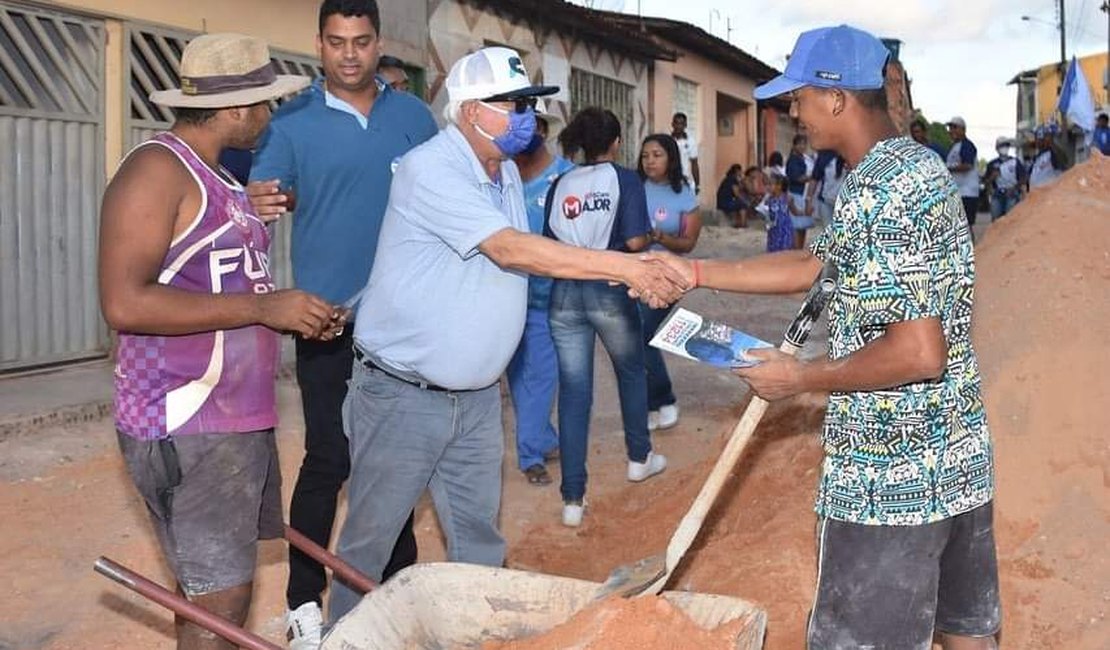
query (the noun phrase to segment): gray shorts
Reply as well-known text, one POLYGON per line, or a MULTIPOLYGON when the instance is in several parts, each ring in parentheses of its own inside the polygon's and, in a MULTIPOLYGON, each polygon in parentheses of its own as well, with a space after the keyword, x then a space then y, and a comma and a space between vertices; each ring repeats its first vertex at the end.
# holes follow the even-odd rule
POLYGON ((164 554, 183 591, 189 596, 209 594, 252 582, 256 563, 257 540, 281 537, 284 533, 280 491, 281 479, 273 430, 248 433, 190 435, 160 440, 138 440, 119 432, 119 444, 131 478, 146 504, 164 554))
POLYGON ((934 630, 959 636, 984 637, 996 634, 1002 622, 991 502, 973 510, 939 522, 915 526, 869 526, 825 519, 819 522, 819 562, 817 591, 808 631, 809 650, 931 650, 934 630))

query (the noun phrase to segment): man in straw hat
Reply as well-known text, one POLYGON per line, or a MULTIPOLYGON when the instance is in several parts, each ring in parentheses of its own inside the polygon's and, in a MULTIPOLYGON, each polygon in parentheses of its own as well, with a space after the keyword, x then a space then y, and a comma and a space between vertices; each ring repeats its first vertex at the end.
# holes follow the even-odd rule
POLYGON ((993 463, 978 366, 970 338, 974 288, 974 253, 959 189, 938 155, 898 132, 887 111, 884 72, 889 53, 881 41, 868 33, 842 24, 801 34, 783 74, 754 90, 757 100, 787 94, 791 99, 790 114, 804 126, 814 148, 836 151, 851 169, 844 178, 832 221, 808 251, 792 251, 737 261, 692 261, 669 258, 704 287, 750 293, 791 293, 806 289, 826 264, 838 269, 837 288, 828 302, 829 357, 804 361, 775 350, 750 351, 760 364, 736 371, 760 397, 773 401, 812 391, 830 393, 822 437, 826 455, 815 501, 819 524, 818 583, 808 629, 810 650, 887 649, 930 649, 935 632, 946 650, 993 649, 1001 617, 993 527, 993 463))
MULTIPOLYGON (((304 88, 307 78, 275 75, 265 42, 238 34, 212 34, 196 37, 182 52, 181 88, 152 93, 151 100, 173 108, 177 119, 172 129, 140 145, 127 156, 104 193, 101 220, 99 276, 103 316, 119 333, 115 409, 119 442, 129 473, 146 503, 165 556, 176 577, 180 591, 197 604, 242 626, 250 605, 258 539, 282 536, 280 481, 273 430, 277 422, 274 381, 281 331, 330 340, 343 329, 345 314, 323 300, 300 290, 276 290, 269 269, 269 234, 253 210, 242 186, 216 163, 224 147, 251 148, 269 121, 271 100, 304 88)), ((177 647, 210 649, 235 647, 197 626, 179 620, 177 647)))
MULTIPOLYGON (((344 423, 352 445, 349 511, 338 542, 339 555, 372 578, 380 578, 395 539, 424 490, 430 490, 448 545, 449 560, 501 566, 506 547, 498 528, 503 448, 499 380, 521 339, 527 308, 528 274, 619 281, 658 305, 676 300, 686 282, 664 264, 623 253, 576 248, 530 233, 520 174, 511 158, 527 149, 535 131, 535 98, 557 92, 555 87, 533 85, 518 53, 506 47, 489 47, 460 58, 446 78, 448 126, 401 160, 393 179, 374 266, 355 319, 355 365, 344 408, 344 423)), ((333 621, 351 609, 360 597, 342 584, 334 584, 330 610, 333 621)))

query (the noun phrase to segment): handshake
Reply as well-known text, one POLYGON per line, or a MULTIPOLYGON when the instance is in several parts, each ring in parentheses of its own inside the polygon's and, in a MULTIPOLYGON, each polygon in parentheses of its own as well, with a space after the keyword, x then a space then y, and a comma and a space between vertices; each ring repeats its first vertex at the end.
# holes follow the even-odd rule
POLYGON ((626 254, 621 273, 621 281, 628 286, 628 295, 643 302, 656 309, 664 308, 678 301, 684 293, 696 287, 698 282, 693 264, 685 259, 664 251, 652 251, 648 252, 626 254))

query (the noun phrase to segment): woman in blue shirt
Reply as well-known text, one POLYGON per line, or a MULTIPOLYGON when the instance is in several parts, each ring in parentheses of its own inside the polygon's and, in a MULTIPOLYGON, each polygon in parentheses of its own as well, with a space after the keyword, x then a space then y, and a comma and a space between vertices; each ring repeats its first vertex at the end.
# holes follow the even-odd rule
MULTIPOLYGON (((681 255, 692 251, 700 235, 701 223, 697 198, 683 176, 677 142, 668 134, 652 134, 642 142, 638 168, 639 176, 644 182, 648 212, 652 226, 650 236, 652 249, 664 250, 681 255)), ((657 309, 642 304, 640 311, 642 321, 648 386, 648 430, 669 428, 678 423, 679 411, 662 353, 647 344, 669 312, 669 308, 657 309)))
MULTIPOLYGON (((549 322, 558 358, 559 374, 558 427, 562 476, 563 525, 577 527, 582 520, 587 477, 586 462, 593 393, 593 357, 596 337, 600 337, 616 372, 628 463, 627 478, 636 483, 665 470, 667 458, 653 452, 648 428, 647 379, 644 363, 643 335, 637 303, 627 295, 627 287, 602 281, 555 279, 549 307, 549 322)), ((552 185, 545 203, 545 235, 565 243, 597 250, 638 251, 648 247, 652 230, 648 217, 643 184, 635 172, 615 164, 621 142, 621 123, 611 111, 590 107, 577 113, 558 138, 569 158, 581 152, 586 163, 561 175, 552 185)))

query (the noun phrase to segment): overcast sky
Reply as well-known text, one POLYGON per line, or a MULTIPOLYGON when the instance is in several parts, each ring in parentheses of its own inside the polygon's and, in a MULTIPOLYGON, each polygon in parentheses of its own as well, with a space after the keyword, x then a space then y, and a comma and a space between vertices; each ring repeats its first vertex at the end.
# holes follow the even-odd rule
MULTIPOLYGON (((1016 86, 1005 85, 1016 73, 1059 60, 1060 49, 1054 0, 594 0, 594 6, 631 13, 670 18, 692 23, 725 39, 727 24, 731 19, 731 43, 781 71, 800 31, 845 22, 879 35, 904 40, 900 58, 911 79, 914 105, 931 120, 943 122, 958 114, 968 121, 968 134, 985 158, 991 157, 996 136, 1015 134, 1016 86), (1021 15, 1030 15, 1034 21, 1022 21, 1021 15)), ((1107 15, 1099 10, 1103 0, 1066 0, 1066 35, 1068 58, 1107 50, 1107 15)), ((1102 79, 1090 79, 1092 86, 1101 86, 1102 79)), ((574 0, 580 4, 590 4, 589 0, 574 0)))

